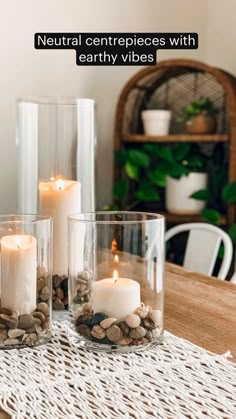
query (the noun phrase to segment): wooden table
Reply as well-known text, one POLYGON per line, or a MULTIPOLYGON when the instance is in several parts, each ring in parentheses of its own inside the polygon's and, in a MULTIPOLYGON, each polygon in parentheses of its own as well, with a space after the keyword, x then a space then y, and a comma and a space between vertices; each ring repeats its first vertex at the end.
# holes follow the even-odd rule
MULTIPOLYGON (((165 329, 177 336, 183 338, 216 354, 222 354, 229 350, 234 357, 230 360, 236 363, 236 285, 210 277, 201 274, 189 272, 178 266, 166 263, 165 290, 165 329)), ((0 419, 8 419, 9 416, 0 411, 0 419)))
POLYGON ((216 354, 222 354, 229 350, 233 356, 230 360, 236 363, 236 285, 211 277, 200 274, 187 271, 181 267, 170 264, 166 264, 165 291, 165 329, 177 336, 183 338, 216 354))

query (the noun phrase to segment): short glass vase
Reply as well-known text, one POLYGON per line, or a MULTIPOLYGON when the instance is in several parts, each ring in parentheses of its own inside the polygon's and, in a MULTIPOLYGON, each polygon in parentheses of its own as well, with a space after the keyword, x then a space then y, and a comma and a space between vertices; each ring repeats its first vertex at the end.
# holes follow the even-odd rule
POLYGON ((51 336, 51 316, 52 262, 52 219, 47 217, 28 215, 7 215, 0 217, 1 270, 0 289, 0 347, 5 349, 39 345, 48 341, 51 336))
POLYGON ((73 343, 95 351, 113 351, 117 352, 140 351, 151 346, 162 342, 163 330, 163 280, 164 258, 164 217, 158 214, 131 212, 99 212, 87 214, 77 214, 69 218, 69 303, 70 317, 69 338, 73 343))

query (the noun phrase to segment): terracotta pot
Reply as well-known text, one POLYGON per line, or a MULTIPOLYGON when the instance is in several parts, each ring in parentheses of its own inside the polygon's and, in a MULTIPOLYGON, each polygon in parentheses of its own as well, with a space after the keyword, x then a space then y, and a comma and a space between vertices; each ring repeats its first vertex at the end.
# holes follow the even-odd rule
POLYGON ((194 134, 208 134, 215 133, 216 131, 216 120, 215 116, 202 113, 186 121, 185 125, 185 129, 187 133, 194 134))

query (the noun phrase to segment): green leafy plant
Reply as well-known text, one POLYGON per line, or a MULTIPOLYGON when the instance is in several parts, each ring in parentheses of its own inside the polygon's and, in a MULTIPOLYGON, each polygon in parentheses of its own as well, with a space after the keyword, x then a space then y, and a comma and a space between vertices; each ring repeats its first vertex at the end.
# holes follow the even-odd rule
POLYGON ((213 102, 208 98, 202 98, 200 99, 192 102, 185 106, 182 110, 182 114, 180 118, 178 120, 179 122, 186 121, 198 115, 203 113, 209 115, 215 115, 218 111, 213 102))
POLYGON ((181 143, 170 146, 158 143, 146 143, 137 148, 131 148, 122 150, 115 153, 115 162, 121 168, 123 176, 120 180, 115 183, 113 191, 115 202, 119 204, 126 197, 131 198, 131 202, 126 202, 129 209, 142 202, 160 201, 162 191, 166 184, 166 177, 170 176, 178 179, 182 176, 186 176, 192 172, 200 172, 204 171, 206 160, 205 156, 201 152, 199 146, 195 144, 181 143))

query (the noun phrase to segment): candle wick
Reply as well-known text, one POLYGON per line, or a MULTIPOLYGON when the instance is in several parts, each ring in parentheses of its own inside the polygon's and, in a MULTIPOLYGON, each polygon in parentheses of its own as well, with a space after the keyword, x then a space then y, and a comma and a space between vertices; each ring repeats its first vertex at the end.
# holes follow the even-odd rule
POLYGON ((17 244, 17 248, 20 250, 21 249, 19 244, 17 244))

